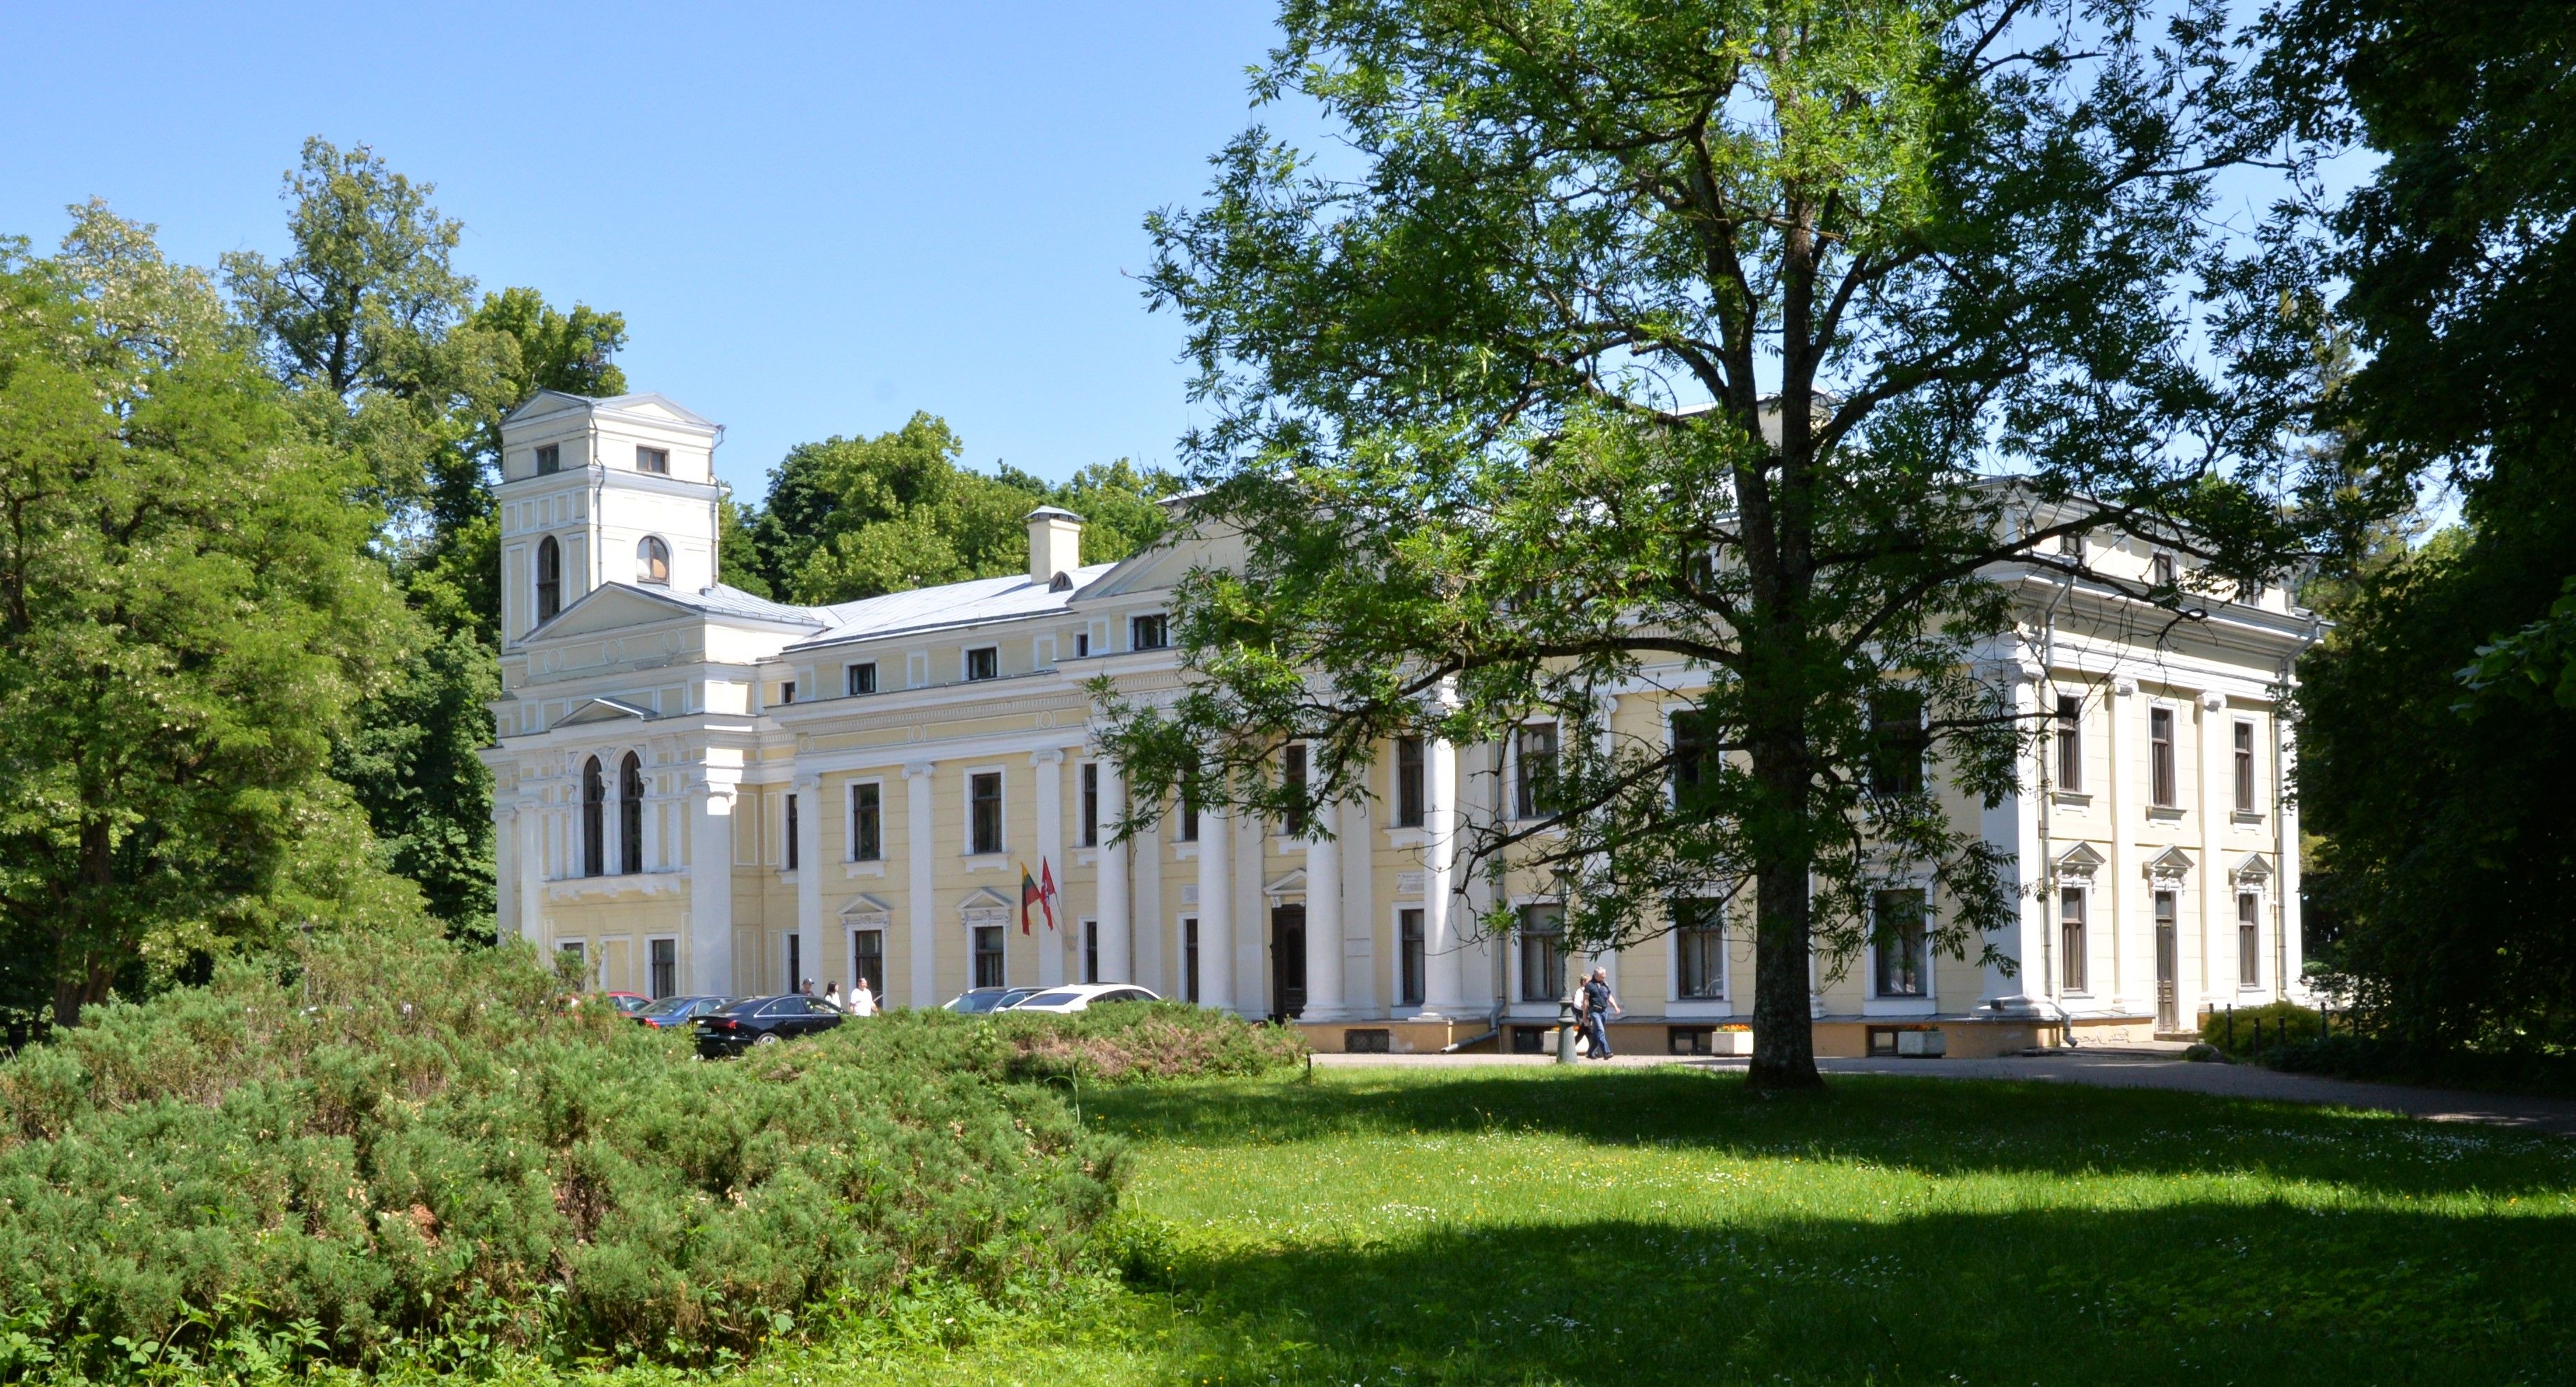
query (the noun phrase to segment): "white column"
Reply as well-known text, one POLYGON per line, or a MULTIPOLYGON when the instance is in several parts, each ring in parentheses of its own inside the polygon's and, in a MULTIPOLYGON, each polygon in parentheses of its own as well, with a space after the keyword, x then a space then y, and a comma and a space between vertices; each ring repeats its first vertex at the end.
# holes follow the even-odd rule
POLYGON ((1458 930, 1453 927, 1453 876, 1455 841, 1458 825, 1457 749, 1444 739, 1432 738, 1425 745, 1423 833, 1425 998, 1418 1015, 1426 1019, 1455 1018, 1467 1014, 1462 992, 1458 930))
POLYGON ((1345 849, 1338 803, 1317 805, 1306 848, 1305 1001, 1302 1019, 1320 1021, 1345 1017, 1342 982, 1342 855, 1345 849))
MULTIPOLYGON (((2198 695, 2199 791, 2197 809, 2200 831, 2200 992, 2204 1003, 2232 1002, 2238 986, 2238 956, 2233 944, 2236 922, 2231 865, 2223 860, 2226 827, 2233 819, 2233 734, 2224 693, 2206 690, 2198 695)), ((2188 1028, 2197 1028, 2197 1008, 2191 1008, 2180 1018, 2188 1028)))
POLYGON ((2144 732, 2133 724, 2140 716, 2136 702, 2137 682, 2124 674, 2110 680, 2101 724, 2105 731, 2109 800, 2103 816, 2110 842, 2099 889, 2087 897, 2088 925, 2110 929, 2111 1008, 2124 1015, 2154 1006, 2153 932, 2151 902, 2146 915, 2135 914, 2131 841, 2136 828, 2132 820, 2143 816, 2135 781, 2137 753, 2144 732), (2133 959, 2141 937, 2146 940, 2145 953, 2133 959))
MULTIPOLYGON (((1061 749, 1045 748, 1032 753, 1029 759, 1035 771, 1037 843, 1040 870, 1060 882, 1063 876, 1063 790, 1061 769, 1065 758, 1061 749)), ((1038 975, 1040 986, 1056 986, 1066 981, 1066 933, 1077 927, 1066 908, 1068 903, 1060 896, 1053 902, 1058 930, 1044 930, 1046 916, 1041 911, 1038 922, 1043 939, 1039 942, 1038 975)))
POLYGON ((1099 967, 1104 981, 1135 982, 1136 978, 1130 952, 1131 898, 1127 843, 1115 841, 1114 825, 1124 816, 1123 777, 1115 763, 1104 759, 1096 764, 1099 822, 1104 838, 1097 850, 1095 912, 1099 934, 1099 967))
POLYGON ((903 769, 907 782, 907 827, 910 984, 907 1003, 917 1009, 937 1006, 935 960, 935 897, 933 835, 933 762, 907 764, 903 769))
POLYGON ((2288 718, 2286 704, 2276 702, 2272 713, 2274 724, 2273 812, 2277 817, 2274 883, 2276 894, 2273 913, 2276 933, 2274 996, 2284 998, 2300 994, 2304 964, 2301 888, 2301 826, 2296 800, 2286 790, 2296 764, 2295 726, 2288 718))
POLYGON ((729 995, 738 989, 732 966, 732 861, 736 786, 730 778, 709 768, 701 772, 690 787, 691 842, 689 935, 690 991, 729 995))
POLYGON ((1381 917, 1375 891, 1373 857, 1378 832, 1369 799, 1356 799, 1340 804, 1337 821, 1345 836, 1342 857, 1344 927, 1341 947, 1341 1000, 1347 1017, 1382 1017, 1388 1013, 1377 981, 1380 952, 1376 947, 1379 931, 1389 928, 1389 922, 1381 917))
POLYGON ((491 809, 495 855, 494 870, 496 889, 496 943, 504 943, 523 934, 517 885, 519 852, 517 823, 518 811, 515 803, 496 798, 491 809))
POLYGON ((641 816, 641 843, 644 869, 648 872, 663 870, 670 865, 665 859, 662 838, 663 798, 658 789, 658 775, 651 767, 642 770, 645 783, 645 792, 635 811, 641 816))
POLYGON ((517 846, 516 867, 512 888, 516 896, 520 935, 534 945, 542 946, 542 924, 544 865, 541 841, 542 827, 542 810, 536 796, 523 792, 517 800, 515 834, 517 846))
POLYGON ((796 980, 800 985, 806 978, 815 978, 820 996, 824 971, 820 950, 822 942, 822 885, 824 870, 821 829, 822 813, 821 781, 816 774, 798 774, 791 783, 797 806, 797 952, 803 976, 796 980))
MULTIPOLYGON (((2054 959, 2046 937, 2048 914, 2047 903, 2034 896, 2032 886, 2046 880, 2049 872, 2039 837, 2039 783, 2031 756, 2015 757, 2015 792, 1994 806, 1981 809, 1981 836, 2007 862, 2005 887, 2014 893, 2013 920, 2003 933, 2000 952, 2014 963, 2014 972, 2007 976, 1999 966, 1984 970, 1983 1000, 2032 1005, 2053 994, 2053 979, 2040 975, 2054 959)), ((2036 708, 2036 688, 2046 672, 2036 665, 2015 662, 1994 668, 1994 676, 2006 681, 2012 713, 2026 727, 2036 708)), ((1933 1002, 1938 1007, 1937 963, 1926 959, 1933 1002)))
POLYGON ((1168 936, 1175 926, 1166 913, 1162 877, 1161 821, 1136 835, 1130 856, 1133 880, 1130 905, 1134 954, 1133 980, 1166 998, 1185 997, 1171 959, 1179 956, 1167 950, 1168 936))
POLYGON ((1223 810, 1202 807, 1198 816, 1199 889, 1198 893, 1200 1004, 1213 1009, 1233 1009, 1235 960, 1233 946, 1230 818, 1223 810))
POLYGON ((1452 886, 1450 917, 1457 961, 1454 970, 1461 1015, 1486 1015, 1509 995, 1505 967, 1510 939, 1479 930, 1472 939, 1458 920, 1479 921, 1496 904, 1494 883, 1488 873, 1476 872, 1459 879, 1456 844, 1479 830, 1500 828, 1504 812, 1504 743, 1496 742, 1456 748, 1450 855, 1452 886))

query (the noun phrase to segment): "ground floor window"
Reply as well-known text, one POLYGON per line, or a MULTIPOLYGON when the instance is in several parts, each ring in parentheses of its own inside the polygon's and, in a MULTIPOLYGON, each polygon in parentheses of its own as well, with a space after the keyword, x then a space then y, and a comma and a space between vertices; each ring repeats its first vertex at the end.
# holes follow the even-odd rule
POLYGON ((2061 919, 2060 962, 2062 991, 2079 994, 2087 992, 2087 926, 2086 895, 2082 887, 2061 888, 2061 919))
POLYGON ((2259 899, 2254 893, 2241 893, 2236 897, 2238 928, 2238 947, 2240 986, 2248 989, 2260 987, 2259 899))
POLYGON ((1000 926, 978 926, 973 929, 973 985, 977 987, 1000 987, 1004 985, 1004 928, 1000 926))
POLYGON ((1873 892, 1874 979, 1877 996, 1884 998, 1924 997, 1926 993, 1923 892, 1917 887, 1873 892))
POLYGON ((1081 922, 1082 940, 1082 981, 1086 983, 1098 983, 1102 981, 1099 968, 1099 926, 1097 921, 1085 920, 1081 922))
POLYGON ((1667 1027, 1669 1053, 1677 1055, 1706 1055, 1712 1053, 1714 1027, 1675 1027, 1667 1027))
POLYGON ((559 961, 562 965, 562 974, 570 977, 576 986, 587 986, 586 947, 583 941, 563 941, 558 944, 559 961))
POLYGON ((1557 1001, 1563 988, 1562 907, 1554 904, 1537 904, 1521 907, 1517 942, 1520 971, 1520 1000, 1530 1002, 1557 1001))
POLYGON ((648 940, 648 957, 650 980, 649 993, 656 998, 669 997, 677 992, 677 940, 670 938, 648 940))
POLYGON ((1199 922, 1196 917, 1185 917, 1182 922, 1183 946, 1183 975, 1185 1000, 1196 1005, 1201 1000, 1199 922))
POLYGON ((854 991, 863 982, 873 995, 882 998, 884 991, 883 945, 884 931, 875 929, 853 930, 851 953, 854 991))
POLYGON ((1425 994, 1425 955, 1424 930, 1425 912, 1421 909, 1404 909, 1399 912, 1399 1002, 1403 1005, 1419 1006, 1423 1003, 1425 994))
POLYGON ((800 933, 791 931, 785 935, 786 965, 786 978, 785 991, 790 994, 801 993, 805 980, 803 971, 802 944, 803 940, 800 933))
POLYGON ((1699 899, 1683 899, 1672 902, 1671 913, 1676 932, 1677 996, 1689 1000, 1716 1000, 1724 997, 1723 902, 1699 899))

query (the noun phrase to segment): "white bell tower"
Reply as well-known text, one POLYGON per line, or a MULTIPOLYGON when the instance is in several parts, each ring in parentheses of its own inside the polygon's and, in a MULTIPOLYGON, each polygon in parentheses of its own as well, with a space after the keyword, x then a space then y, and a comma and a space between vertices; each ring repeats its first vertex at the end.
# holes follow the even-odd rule
POLYGON ((723 429, 660 395, 646 392, 602 399, 541 390, 502 422, 502 478, 496 490, 501 528, 502 637, 511 646, 597 587, 615 583, 695 593, 716 583, 718 504, 722 492, 712 475, 712 455, 723 429))

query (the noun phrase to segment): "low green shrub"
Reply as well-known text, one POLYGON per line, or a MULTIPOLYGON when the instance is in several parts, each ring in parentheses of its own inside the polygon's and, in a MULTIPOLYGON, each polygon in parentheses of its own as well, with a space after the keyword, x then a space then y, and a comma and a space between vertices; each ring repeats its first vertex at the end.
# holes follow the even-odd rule
MULTIPOLYGON (((485 1341, 567 1358, 593 1353, 697 1363, 744 1350, 822 1300, 880 1297, 907 1283, 946 1282, 986 1289, 1067 1274, 1113 1201, 1120 1147, 1081 1130, 1057 1093, 993 1078, 1043 1068, 1050 1044, 1013 1025, 969 1031, 933 1018, 886 1017, 729 1063, 699 1063, 686 1045, 589 1006, 569 1010, 527 949, 460 950, 431 935, 336 937, 324 933, 286 962, 228 965, 210 986, 93 1010, 81 1025, 0 1065, 0 1357, 0 1374, 48 1360, 56 1370, 114 1373, 185 1365, 244 1342, 290 1360, 371 1363, 404 1343, 485 1341)), ((1240 1040, 1203 1044, 1208 1056, 1236 1054, 1240 1040)))
POLYGON ((2335 1030, 2324 1038, 2308 1038, 2265 1050, 2261 1063, 2274 1069, 2366 1080, 2485 1091, 2563 1097, 2576 1096, 2576 1055, 2525 1050, 2488 1052, 2447 1049, 2378 1036, 2346 1033, 2338 1020, 2335 1030))
POLYGON ((1309 1053, 1301 1034, 1289 1027, 1248 1023, 1232 1014, 1179 1003, 1111 1003, 1070 1014, 1006 1013, 996 1016, 963 1016, 939 1010, 899 1011, 842 1025, 826 1037, 830 1043, 849 1047, 860 1062, 919 1065, 977 1074, 997 1082, 1038 1081, 1070 1076, 1085 1082, 1119 1084, 1196 1077, 1249 1077, 1299 1065, 1309 1053))
POLYGON ((2274 1002, 2256 1006, 2214 1010, 2203 1019, 2200 1039, 2236 1059, 2245 1059, 2297 1041, 2314 1041, 2326 1032, 2320 1028, 2327 1024, 2317 1010, 2287 1002, 2274 1002))

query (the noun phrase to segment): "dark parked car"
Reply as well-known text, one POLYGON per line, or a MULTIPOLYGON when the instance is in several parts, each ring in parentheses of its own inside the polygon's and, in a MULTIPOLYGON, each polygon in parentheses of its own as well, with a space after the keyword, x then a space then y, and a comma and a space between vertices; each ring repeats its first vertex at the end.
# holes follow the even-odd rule
POLYGON ((631 1016, 651 1004, 652 999, 637 993, 621 991, 603 993, 604 998, 622 1014, 631 1016))
POLYGON ((973 1015, 989 1014, 1011 1007, 1040 989, 1023 987, 978 987, 961 994, 945 1005, 944 1009, 960 1014, 973 1015))
POLYGON ((801 994, 742 999, 695 1020, 694 1029, 700 1054, 709 1058, 739 1054, 755 1046, 772 1045, 789 1038, 826 1031, 842 1023, 845 1014, 828 1003, 801 994))
POLYGON ((735 999, 719 996, 673 996, 656 1000, 642 1009, 630 1014, 630 1018, 638 1023, 659 1030, 686 1026, 698 1017, 717 1011, 730 1004, 735 999))

